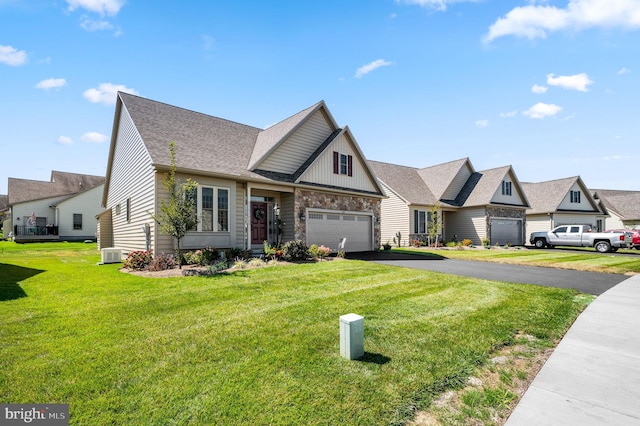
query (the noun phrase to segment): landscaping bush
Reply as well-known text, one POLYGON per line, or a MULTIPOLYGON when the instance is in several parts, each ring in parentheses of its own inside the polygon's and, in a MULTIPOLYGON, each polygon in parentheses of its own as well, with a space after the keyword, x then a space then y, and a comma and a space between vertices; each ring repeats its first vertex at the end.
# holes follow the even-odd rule
POLYGON ((186 264, 194 265, 207 266, 212 264, 216 262, 219 258, 219 254, 218 250, 212 247, 208 246, 201 250, 191 251, 184 254, 183 257, 186 264))
POLYGON ((464 239, 462 242, 463 247, 464 246, 468 246, 467 247, 472 245, 473 244, 472 240, 468 239, 464 239))
POLYGON ((138 271, 145 270, 153 259, 152 251, 141 251, 136 251, 130 252, 124 262, 124 267, 128 269, 138 271))
POLYGON ((309 250, 302 240, 294 240, 286 243, 282 250, 282 258, 287 261, 296 261, 307 260, 310 256, 309 250))
POLYGON ((174 269, 176 265, 176 262, 174 256, 170 254, 164 254, 164 253, 154 257, 148 265, 147 268, 150 271, 160 271, 174 269))

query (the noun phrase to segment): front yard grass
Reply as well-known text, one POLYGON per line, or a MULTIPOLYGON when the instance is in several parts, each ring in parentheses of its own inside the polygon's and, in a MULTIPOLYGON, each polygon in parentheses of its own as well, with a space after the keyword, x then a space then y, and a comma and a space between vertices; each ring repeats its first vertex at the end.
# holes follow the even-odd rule
POLYGON ((595 272, 625 274, 633 274, 640 273, 640 255, 635 251, 627 250, 628 256, 621 256, 610 254, 602 254, 594 252, 593 249, 577 250, 573 249, 565 251, 551 251, 543 249, 530 249, 522 247, 511 248, 493 247, 486 249, 481 247, 465 248, 447 248, 429 249, 425 247, 415 248, 411 247, 393 248, 393 252, 404 252, 427 255, 437 255, 453 259, 470 260, 539 266, 595 272))
POLYGON ((402 424, 446 391, 462 387, 474 369, 487 363, 494 350, 513 343, 519 334, 531 335, 550 345, 563 334, 590 299, 570 290, 488 281, 348 260, 272 267, 204 277, 148 278, 118 272, 121 265, 95 265, 100 260, 94 244, 35 244, 21 246, 2 241, 0 251, 0 399, 4 403, 70 403, 71 425, 144 424, 186 424, 361 425, 402 424), (351 312, 365 316, 365 358, 351 362, 339 356, 339 316, 351 312))

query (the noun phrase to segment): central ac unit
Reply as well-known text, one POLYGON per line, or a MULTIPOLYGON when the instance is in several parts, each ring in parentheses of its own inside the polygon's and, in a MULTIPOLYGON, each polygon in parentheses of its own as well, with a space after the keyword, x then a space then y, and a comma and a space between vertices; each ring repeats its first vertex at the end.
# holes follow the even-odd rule
POLYGON ((104 248, 101 250, 102 256, 102 262, 103 264, 114 263, 120 263, 121 261, 121 249, 115 248, 104 248))

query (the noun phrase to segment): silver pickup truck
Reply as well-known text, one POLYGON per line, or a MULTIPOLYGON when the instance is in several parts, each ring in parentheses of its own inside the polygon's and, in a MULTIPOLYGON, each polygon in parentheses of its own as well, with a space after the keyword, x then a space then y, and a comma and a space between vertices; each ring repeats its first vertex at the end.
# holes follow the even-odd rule
POLYGON ((548 232, 536 232, 532 233, 529 240, 535 247, 540 248, 559 246, 569 246, 594 247, 599 253, 614 252, 621 248, 631 247, 632 243, 631 239, 627 233, 623 232, 592 232, 592 228, 587 225, 565 225, 559 226, 548 232))

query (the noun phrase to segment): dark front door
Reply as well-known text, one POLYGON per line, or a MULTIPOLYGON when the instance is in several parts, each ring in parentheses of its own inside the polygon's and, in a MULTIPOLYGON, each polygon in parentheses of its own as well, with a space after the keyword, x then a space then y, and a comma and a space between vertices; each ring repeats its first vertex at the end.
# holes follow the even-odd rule
POLYGON ((267 215, 267 203, 259 202, 251 202, 251 240, 252 244, 262 244, 267 238, 267 226, 268 222, 267 215))

